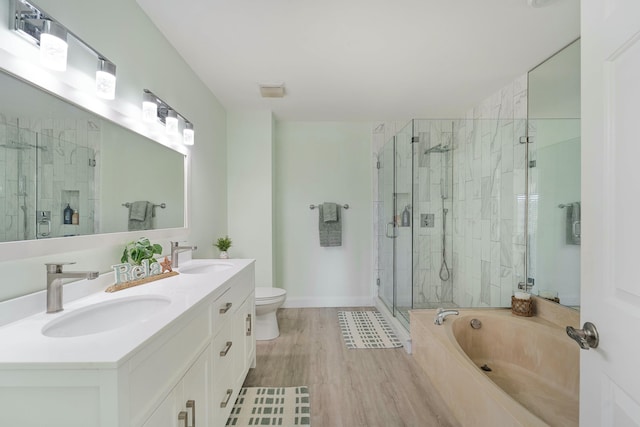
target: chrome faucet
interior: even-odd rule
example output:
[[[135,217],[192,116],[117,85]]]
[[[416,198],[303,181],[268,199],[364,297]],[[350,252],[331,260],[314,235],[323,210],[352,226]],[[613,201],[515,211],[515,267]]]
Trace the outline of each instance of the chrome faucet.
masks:
[[[171,250],[171,267],[174,268],[178,268],[179,264],[178,259],[178,253],[187,250],[197,250],[197,246],[179,246],[179,242],[172,242],[174,241],[170,242]]]
[[[442,325],[446,317],[450,315],[457,315],[459,314],[458,310],[456,310],[450,309],[446,310],[443,308],[438,308],[434,320],[434,324],[438,325]]]
[[[62,298],[63,294],[63,288],[62,279],[73,278],[86,279],[91,280],[96,279],[99,275],[99,271],[85,271],[63,272],[63,265],[75,264],[75,262],[60,262],[58,263],[46,263],[47,277],[47,313],[55,313],[63,310]]]

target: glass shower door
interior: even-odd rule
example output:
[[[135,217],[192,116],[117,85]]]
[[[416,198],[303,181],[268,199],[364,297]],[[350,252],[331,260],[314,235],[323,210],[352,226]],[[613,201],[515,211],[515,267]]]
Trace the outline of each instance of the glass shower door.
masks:
[[[413,120],[396,134],[395,143],[394,170],[395,179],[394,194],[394,221],[396,236],[393,240],[394,246],[394,263],[395,305],[396,317],[407,327],[409,323],[409,310],[413,308],[413,203]]]
[[[378,201],[377,206],[378,270],[378,296],[392,313],[395,317],[394,266],[394,241],[396,233],[394,219],[394,153],[395,137],[387,141],[378,157]]]
[[[412,121],[394,137],[385,144],[378,158],[378,204],[377,208],[378,234],[378,277],[379,281],[378,296],[392,313],[396,317],[408,328],[409,321],[408,310],[412,308],[413,301],[412,286],[413,277],[412,244],[413,165],[413,147],[412,143],[413,123]]]

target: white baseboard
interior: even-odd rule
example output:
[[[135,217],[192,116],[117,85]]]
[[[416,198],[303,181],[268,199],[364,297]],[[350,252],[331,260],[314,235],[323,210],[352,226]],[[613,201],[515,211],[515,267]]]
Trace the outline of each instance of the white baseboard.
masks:
[[[381,312],[389,324],[396,334],[401,343],[408,354],[412,354],[412,343],[410,333],[399,320],[395,317],[391,313],[383,302],[379,298],[375,298],[375,306],[379,312]]]
[[[333,307],[369,307],[374,306],[374,302],[372,296],[368,296],[364,297],[288,297],[282,307],[285,308],[310,308]]]

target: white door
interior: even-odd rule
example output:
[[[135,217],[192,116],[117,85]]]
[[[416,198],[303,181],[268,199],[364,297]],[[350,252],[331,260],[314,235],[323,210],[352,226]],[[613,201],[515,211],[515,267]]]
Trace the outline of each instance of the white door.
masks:
[[[581,352],[580,426],[640,426],[640,146],[640,0],[585,0],[581,2],[582,16],[582,187],[583,221],[581,312],[582,321],[595,323],[600,336],[599,348]]]

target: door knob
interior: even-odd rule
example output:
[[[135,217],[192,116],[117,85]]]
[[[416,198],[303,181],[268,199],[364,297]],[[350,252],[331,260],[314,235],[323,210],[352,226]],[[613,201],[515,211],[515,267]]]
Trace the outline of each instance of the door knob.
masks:
[[[587,350],[591,348],[597,348],[599,343],[599,336],[596,328],[594,324],[590,322],[585,322],[582,329],[576,329],[568,325],[566,328],[567,335],[573,339],[579,344],[582,349]]]

